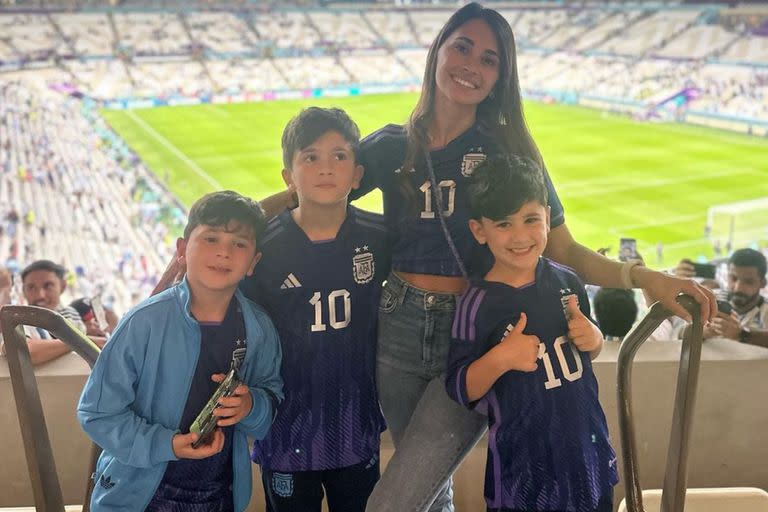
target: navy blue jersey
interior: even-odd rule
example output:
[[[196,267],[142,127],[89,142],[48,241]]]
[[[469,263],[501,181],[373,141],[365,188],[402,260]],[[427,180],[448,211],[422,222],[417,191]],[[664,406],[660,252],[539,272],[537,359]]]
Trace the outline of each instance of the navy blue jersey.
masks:
[[[618,480],[615,454],[610,445],[606,420],[598,399],[598,388],[589,353],[581,352],[567,339],[567,322],[564,311],[569,296],[576,294],[582,313],[589,317],[589,305],[584,286],[570,269],[541,257],[537,266],[535,282],[519,288],[495,282],[473,281],[458,302],[452,334],[446,390],[455,401],[489,415],[489,436],[485,482],[485,495],[488,506],[523,510],[585,512],[595,509],[599,500]],[[532,372],[508,371],[499,378],[485,396],[475,402],[468,402],[466,387],[466,372],[469,365],[502,340],[519,318],[522,311],[528,316],[524,333],[537,335],[541,341],[537,371]]]
[[[281,371],[284,383],[285,399],[279,406],[273,426],[265,439],[255,444],[253,457],[264,469],[288,472],[342,468],[368,460],[379,451],[379,436],[385,427],[378,402],[375,380],[375,358],[378,304],[382,282],[388,271],[388,242],[382,216],[351,207],[335,239],[312,243],[286,210],[271,221],[261,243],[263,255],[252,276],[244,281],[243,290],[248,297],[263,305],[271,316],[281,339],[283,354]]]
[[[231,485],[233,480],[232,459],[232,441],[234,426],[223,427],[225,441],[223,449],[216,455],[201,460],[183,459],[169,462],[162,480],[147,510],[166,512],[181,510],[211,510],[212,505],[227,504],[230,509],[232,505],[232,494]],[[237,300],[233,298],[221,323],[200,323],[201,337],[200,353],[179,427],[182,432],[189,433],[189,427],[215,391],[218,384],[211,380],[211,376],[216,373],[226,374],[234,363],[238,368],[245,355],[246,345],[244,320]]]
[[[404,127],[396,125],[389,125],[363,139],[360,150],[360,162],[365,169],[360,188],[351,192],[350,197],[355,200],[375,188],[381,188],[387,225],[393,236],[392,269],[404,272],[451,276],[461,276],[461,271],[449,246],[437,215],[437,205],[426,165],[417,165],[415,169],[401,169],[407,145]],[[500,149],[488,132],[476,124],[444,147],[430,151],[436,183],[440,190],[444,218],[455,245],[469,275],[482,276],[489,270],[493,261],[487,247],[476,242],[468,227],[470,215],[466,186],[474,168],[488,156],[497,154]],[[563,208],[548,175],[544,174],[551,208],[551,226],[556,227],[564,222]],[[404,172],[410,176],[410,187],[415,195],[412,199],[403,190],[400,177]]]

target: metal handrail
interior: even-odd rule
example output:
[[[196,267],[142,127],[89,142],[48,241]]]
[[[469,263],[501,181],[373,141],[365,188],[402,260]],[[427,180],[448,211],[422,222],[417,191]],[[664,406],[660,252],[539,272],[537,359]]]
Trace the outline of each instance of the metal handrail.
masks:
[[[79,331],[61,315],[51,310],[34,306],[19,306],[7,305],[0,308],[0,322],[19,421],[36,509],[43,512],[64,512],[64,504],[38,388],[26,340],[21,326],[26,325],[43,328],[71,348],[86,361],[92,369],[100,351],[96,344]],[[83,507],[83,511],[88,512],[93,483],[89,477]],[[95,470],[95,460],[101,451],[94,444],[91,455],[89,476]]]
[[[671,430],[660,512],[683,512],[687,480],[687,461],[691,427],[696,396],[703,330],[700,305],[688,295],[680,295],[677,300],[692,316],[692,327],[686,331],[683,339]],[[651,306],[647,315],[625,338],[619,350],[617,371],[618,383],[617,387],[621,444],[626,495],[627,512],[644,512],[637,457],[631,399],[631,373],[633,361],[638,349],[664,320],[674,315],[658,302]]]

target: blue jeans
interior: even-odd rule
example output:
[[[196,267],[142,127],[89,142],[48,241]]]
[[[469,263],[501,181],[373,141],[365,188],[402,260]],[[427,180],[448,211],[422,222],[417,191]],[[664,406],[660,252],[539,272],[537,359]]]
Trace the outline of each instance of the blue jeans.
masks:
[[[366,512],[453,512],[451,476],[463,458],[483,435],[487,426],[487,417],[464,408],[449,398],[444,389],[444,379],[456,300],[456,295],[429,292],[411,286],[391,273],[382,291],[379,315],[377,366],[377,383],[380,401],[396,450],[369,499]]]

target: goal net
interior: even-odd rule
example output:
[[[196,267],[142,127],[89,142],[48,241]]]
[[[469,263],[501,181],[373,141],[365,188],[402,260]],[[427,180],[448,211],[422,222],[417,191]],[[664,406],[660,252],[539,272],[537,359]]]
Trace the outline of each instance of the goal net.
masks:
[[[768,245],[768,197],[758,199],[724,204],[714,205],[707,210],[707,229],[708,237],[713,243],[718,242],[724,246],[730,245],[733,250],[744,247],[754,247],[759,248]]]

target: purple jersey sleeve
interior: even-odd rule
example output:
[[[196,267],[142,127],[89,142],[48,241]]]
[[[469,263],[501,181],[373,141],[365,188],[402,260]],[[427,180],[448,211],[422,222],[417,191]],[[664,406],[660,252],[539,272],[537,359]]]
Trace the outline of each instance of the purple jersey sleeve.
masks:
[[[447,393],[451,398],[467,408],[474,409],[479,401],[470,401],[467,394],[467,385],[466,381],[467,371],[470,365],[485,354],[490,348],[489,338],[477,332],[476,323],[478,313],[486,292],[476,287],[470,287],[458,300],[452,329],[447,371],[445,384]]]

